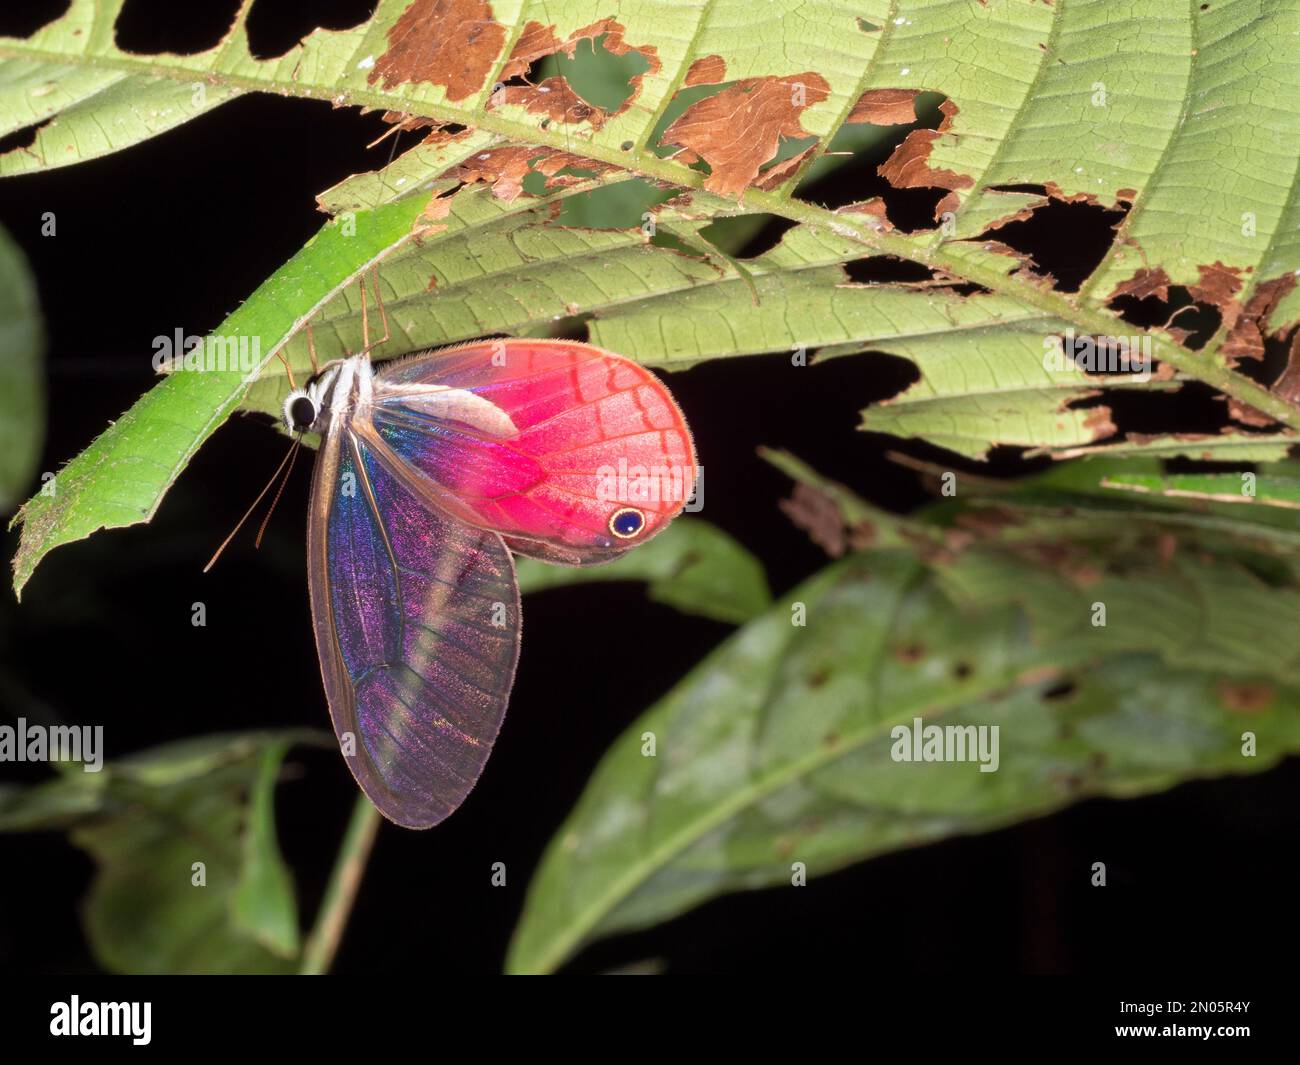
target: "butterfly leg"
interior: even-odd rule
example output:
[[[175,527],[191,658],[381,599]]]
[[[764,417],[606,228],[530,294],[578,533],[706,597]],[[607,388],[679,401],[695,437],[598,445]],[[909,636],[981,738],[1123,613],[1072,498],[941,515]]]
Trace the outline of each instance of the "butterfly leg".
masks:
[[[296,391],[297,387],[291,367],[289,362],[285,355],[283,346],[276,354],[284,366],[291,391]]]
[[[382,338],[376,342],[376,347],[385,343],[391,338],[391,330],[382,298],[378,275],[378,265],[372,269],[372,280],[377,308],[380,314],[384,332]]]
[[[314,377],[319,373],[319,368],[314,341],[314,338],[310,321],[306,322],[306,331],[308,351]]]
[[[361,351],[357,354],[368,354],[373,348],[381,346],[391,338],[391,330],[382,298],[378,278],[378,266],[372,267],[372,281],[376,304],[380,314],[384,330],[383,336],[372,343],[369,338],[369,322],[365,278],[361,278],[360,287],[362,322],[362,337],[363,345]]]

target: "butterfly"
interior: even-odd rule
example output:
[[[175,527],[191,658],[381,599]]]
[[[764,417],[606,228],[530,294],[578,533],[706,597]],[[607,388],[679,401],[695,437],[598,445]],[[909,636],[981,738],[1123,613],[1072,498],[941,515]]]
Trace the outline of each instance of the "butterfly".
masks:
[[[658,533],[680,512],[692,493],[697,467],[690,430],[667,387],[638,363],[586,343],[507,338],[418,353],[374,367],[367,352],[328,363],[302,388],[292,388],[282,408],[290,432],[320,434],[308,521],[308,574],[314,633],[332,722],[347,764],[360,787],[382,814],[402,826],[426,829],[442,821],[463,802],[480,776],[502,723],[520,651],[520,596],[511,552],[558,564],[587,565],[612,560]]]

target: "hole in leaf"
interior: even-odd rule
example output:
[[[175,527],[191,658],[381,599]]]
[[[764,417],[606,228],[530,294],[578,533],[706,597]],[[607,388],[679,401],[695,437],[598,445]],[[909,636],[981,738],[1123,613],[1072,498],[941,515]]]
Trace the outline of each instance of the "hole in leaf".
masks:
[[[1277,382],[1291,361],[1292,348],[1295,340],[1295,330],[1288,329],[1264,336],[1264,354],[1260,360],[1242,359],[1234,367],[1240,372],[1270,386]]]
[[[30,148],[40,131],[53,120],[47,119],[39,123],[17,130],[4,136],[0,137],[0,155],[6,154],[12,151]]]
[[[267,0],[256,0],[245,22],[251,55],[256,59],[262,60],[281,57],[316,29],[343,30],[358,26],[371,18],[377,6],[377,0],[314,0],[308,11],[305,5],[278,3]]]
[[[240,7],[240,0],[194,0],[180,5],[173,0],[127,0],[114,26],[115,42],[120,49],[137,54],[167,54],[190,55],[207,51],[221,42],[229,32]]]
[[[606,46],[609,34],[602,34],[594,38],[588,37],[572,42],[572,57],[564,51],[566,44],[555,40],[553,50],[532,60],[524,70],[502,82],[502,92],[498,98],[506,103],[520,104],[530,111],[544,115],[543,128],[558,120],[567,124],[588,121],[598,126],[607,115],[620,112],[639,89],[640,77],[650,69],[650,60],[639,50],[629,49],[621,54],[612,53]],[[630,150],[631,142],[626,142],[625,150]]]
[[[913,283],[933,280],[935,276],[934,272],[921,264],[888,255],[881,255],[851,261],[844,264],[845,271],[852,282],[863,284]]]
[[[728,255],[738,259],[752,259],[774,248],[780,241],[783,235],[798,223],[772,214],[759,213],[719,219],[699,231],[700,236]]]
[[[1028,218],[1011,222],[985,232],[972,240],[996,240],[1025,255],[1038,273],[1051,275],[1055,290],[1074,293],[1103,260],[1114,242],[1116,228],[1127,214],[1127,206],[1111,207],[1089,202],[1071,202],[1051,197],[1048,202],[1033,209]],[[1047,194],[1041,186],[1000,186],[998,191]]]
[[[566,177],[586,180],[597,176],[597,171],[579,166],[564,166],[550,174],[546,174],[532,168],[524,177],[521,183],[524,192],[530,195],[539,197],[548,194],[548,182],[552,182],[556,179]]]
[[[790,137],[780,136],[776,154],[760,168],[758,180],[761,186],[765,178],[773,183],[762,187],[777,188],[794,173],[777,176],[771,175],[772,171],[788,160],[800,155],[820,142],[816,136],[798,137]]]
[[[554,339],[570,340],[585,343],[590,342],[590,334],[588,323],[595,317],[592,313],[585,312],[574,315],[567,315],[526,331],[526,335]]]
[[[634,80],[649,71],[650,63],[643,53],[632,48],[622,55],[614,55],[604,46],[609,35],[602,34],[597,38],[578,41],[572,57],[560,52],[541,58],[531,67],[526,76],[534,84],[554,75],[562,76],[582,99],[610,113],[619,111],[637,90]]]
[[[10,3],[0,10],[0,36],[20,38],[28,37],[40,29],[64,15],[71,6],[71,0],[26,0],[16,4]]]
[[[1109,408],[1120,437],[1126,434],[1155,435],[1178,435],[1186,432],[1189,426],[1195,426],[1197,433],[1212,434],[1223,430],[1229,424],[1227,404],[1223,402],[1221,393],[1199,382],[1186,382],[1174,392],[1133,389],[1110,389],[1102,396],[1092,397],[1072,404],[1072,409],[1090,409],[1103,406]]]
[[[777,188],[788,181],[815,143],[803,123],[804,111],[827,97],[831,88],[821,75],[810,70],[780,76],[768,75],[723,82],[722,58],[710,55],[693,64],[685,86],[675,93],[653,131],[652,150],[707,175],[706,189],[736,197],[753,184],[764,189]],[[691,83],[692,78],[707,78],[709,83]]]
[[[954,664],[952,672],[954,679],[961,681],[970,677],[974,671],[974,667],[970,663],[963,661],[959,661]]]
[[[950,192],[942,188],[897,188],[879,174],[878,168],[888,160],[911,132],[920,129],[938,129],[945,117],[940,108],[946,97],[936,93],[922,93],[913,101],[918,120],[907,124],[886,126],[867,123],[846,123],[837,131],[826,151],[811,164],[795,192],[799,199],[833,209],[881,197],[884,201],[889,222],[903,232],[936,228],[935,211],[939,203]]]
[[[1030,183],[1008,184],[988,186],[991,191],[1010,193],[1023,193],[1046,197],[1049,193],[1044,185]]]
[[[886,284],[915,285],[929,283],[961,296],[988,294],[989,290],[983,286],[973,282],[958,282],[954,279],[948,281],[939,273],[921,264],[889,255],[879,255],[851,261],[843,265],[849,281],[860,284]]]
[[[1186,335],[1181,342],[1194,350],[1203,347],[1215,333],[1221,322],[1221,315],[1217,308],[1194,300],[1186,286],[1169,285],[1167,301],[1155,294],[1140,298],[1130,295],[1120,296],[1111,301],[1110,306],[1124,320],[1143,329],[1159,328],[1168,324]]]
[[[946,286],[949,291],[961,296],[970,296],[980,294],[990,294],[991,290],[975,282],[963,282]]]
[[[640,227],[645,220],[644,215],[654,207],[672,198],[679,190],[671,188],[665,189],[638,178],[599,187],[584,193],[568,196],[559,201],[560,209],[552,224],[566,227],[600,229],[628,229]]]

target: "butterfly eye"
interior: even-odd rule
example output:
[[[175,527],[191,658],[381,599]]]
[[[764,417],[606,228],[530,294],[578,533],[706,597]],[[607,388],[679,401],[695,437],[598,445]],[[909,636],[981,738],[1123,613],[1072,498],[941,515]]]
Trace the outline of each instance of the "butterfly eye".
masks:
[[[643,512],[635,508],[627,507],[616,511],[611,517],[609,523],[610,532],[616,537],[623,539],[630,539],[636,536],[644,529],[645,519]]]
[[[290,425],[294,430],[307,430],[316,422],[317,412],[315,404],[305,394],[295,398],[289,403],[287,412]]]

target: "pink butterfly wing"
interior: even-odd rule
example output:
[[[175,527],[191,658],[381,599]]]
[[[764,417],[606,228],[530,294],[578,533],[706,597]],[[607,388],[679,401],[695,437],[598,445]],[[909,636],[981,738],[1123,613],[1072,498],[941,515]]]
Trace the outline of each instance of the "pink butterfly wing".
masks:
[[[513,550],[556,562],[584,564],[608,560],[656,534],[681,511],[692,490],[696,472],[694,449],[686,422],[667,388],[645,368],[623,357],[583,343],[546,340],[506,339],[423,353],[384,367],[375,379],[374,408],[368,425],[357,426],[374,449],[410,472],[410,485],[447,513],[471,525],[499,532]]]

